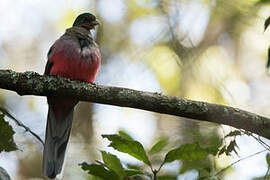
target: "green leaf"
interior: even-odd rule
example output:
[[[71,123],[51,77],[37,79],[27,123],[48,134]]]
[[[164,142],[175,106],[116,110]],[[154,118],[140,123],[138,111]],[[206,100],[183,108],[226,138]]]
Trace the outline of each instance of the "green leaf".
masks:
[[[270,24],[270,16],[265,20],[264,27],[264,31],[266,31],[266,30]]]
[[[177,175],[160,175],[162,176],[158,176],[158,180],[177,180]]]
[[[88,171],[88,175],[89,174],[96,176],[105,180],[111,179],[112,180],[119,180],[118,176],[112,171],[109,170],[102,166],[103,165],[97,164],[89,164],[85,162],[84,162],[80,164],[79,164],[84,171]]]
[[[205,176],[198,178],[198,180],[205,180],[209,178],[208,176]]]
[[[259,0],[255,3],[258,5],[261,4],[265,4],[270,3],[270,0]]]
[[[227,150],[226,146],[223,146],[221,150],[219,151],[218,156],[222,155],[224,152],[225,154],[226,148]]]
[[[210,169],[211,165],[211,162],[207,158],[203,160],[192,161],[186,160],[182,160],[181,164],[182,164],[180,169],[179,172],[181,174],[182,174],[190,170],[195,170],[199,171],[200,176],[208,176],[209,174],[210,173],[206,170]]]
[[[235,147],[239,148],[237,145],[235,140],[234,140],[232,141],[231,141],[226,150],[226,152],[225,150],[226,155],[230,155],[230,154],[233,150],[237,156],[238,154],[235,148]]]
[[[125,172],[120,161],[117,156],[114,155],[106,152],[105,151],[101,151],[103,160],[105,165],[111,170],[115,172],[120,178],[120,179],[124,179],[125,175]]]
[[[119,130],[118,133],[121,137],[125,138],[125,139],[133,141],[134,140],[128,133],[123,130]]]
[[[128,169],[126,170],[125,171],[127,176],[133,176],[136,174],[132,175],[132,173],[136,173],[140,175],[144,175],[145,176],[149,178],[147,179],[152,179],[152,171],[151,173],[147,171],[142,170],[139,166],[127,164],[126,165]]]
[[[270,167],[270,153],[267,153],[266,158],[266,162],[267,160],[268,167]]]
[[[131,164],[127,163],[128,164],[125,164],[128,169],[142,170],[141,169],[141,167],[139,165],[135,164]]]
[[[267,60],[267,64],[266,67],[269,68],[270,66],[270,45],[268,48]]]
[[[270,179],[270,175],[262,175],[264,176],[256,177],[252,178],[252,180],[269,180]]]
[[[161,152],[168,144],[168,140],[169,140],[168,138],[164,138],[160,140],[155,144],[153,146],[150,150],[149,153],[151,155]]]
[[[104,179],[96,176],[92,176],[91,179],[92,180],[104,180]]]
[[[237,136],[242,135],[241,131],[237,130],[233,131],[230,132],[230,133],[225,136],[225,138],[229,137],[233,137]]]
[[[184,160],[191,161],[204,160],[209,153],[208,149],[201,148],[198,142],[191,144],[187,144],[183,145],[176,149],[172,150],[166,154],[166,156],[164,162],[166,163],[171,162],[177,160]]]
[[[102,135],[103,138],[106,138],[111,141],[110,145],[108,146],[112,147],[117,150],[128,154],[134,157],[139,160],[143,161],[143,162],[151,167],[151,164],[141,143],[140,143],[137,141],[132,140],[128,140],[118,135],[114,134],[112,135]]]
[[[127,169],[129,170],[125,170],[125,172],[126,176],[130,176],[139,175],[143,175],[145,174],[141,171],[139,170]]]
[[[218,177],[217,177],[203,176],[205,177],[201,177],[196,180],[222,180]]]
[[[9,124],[9,123],[4,120],[4,114],[0,114],[0,154],[3,150],[4,151],[8,152],[17,150],[17,147],[14,141],[13,136],[15,132],[14,132],[12,127]]]

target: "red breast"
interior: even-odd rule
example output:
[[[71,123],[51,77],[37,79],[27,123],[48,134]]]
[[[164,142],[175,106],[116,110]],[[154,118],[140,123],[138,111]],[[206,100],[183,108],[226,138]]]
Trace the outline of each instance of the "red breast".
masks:
[[[54,45],[54,49],[51,57],[50,58],[50,62],[53,62],[53,66],[50,72],[51,75],[58,75],[62,77],[88,82],[92,82],[94,81],[100,66],[100,53],[98,48],[94,46],[90,48],[86,48],[82,49],[81,48],[78,42],[74,41],[71,37],[65,37],[57,40]]]

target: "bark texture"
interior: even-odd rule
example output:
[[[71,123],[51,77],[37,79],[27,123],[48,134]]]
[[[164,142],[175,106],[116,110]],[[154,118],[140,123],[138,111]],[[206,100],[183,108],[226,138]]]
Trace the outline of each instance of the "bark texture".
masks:
[[[45,96],[49,95],[60,96],[67,96],[76,98],[82,101],[87,101],[91,102],[139,109],[166,114],[189,118],[202,121],[206,121],[221,124],[229,125],[233,127],[245,130],[259,135],[268,139],[270,139],[270,119],[259,115],[235,108],[227,106],[197,101],[188,100],[188,99],[163,95],[159,93],[153,93],[134,90],[125,88],[104,86],[82,82],[74,81],[56,76],[42,76],[37,73],[28,71],[23,73],[15,72],[11,70],[0,70],[0,88],[17,92],[20,95],[30,95]]]

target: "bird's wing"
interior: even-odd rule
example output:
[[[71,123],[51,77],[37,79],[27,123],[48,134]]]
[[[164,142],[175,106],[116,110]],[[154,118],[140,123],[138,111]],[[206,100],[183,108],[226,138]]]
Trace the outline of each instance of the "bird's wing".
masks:
[[[54,46],[52,45],[49,50],[47,54],[47,59],[48,59],[46,64],[45,69],[44,75],[49,75],[51,70],[53,66],[53,62],[50,61],[51,56],[52,57]]]

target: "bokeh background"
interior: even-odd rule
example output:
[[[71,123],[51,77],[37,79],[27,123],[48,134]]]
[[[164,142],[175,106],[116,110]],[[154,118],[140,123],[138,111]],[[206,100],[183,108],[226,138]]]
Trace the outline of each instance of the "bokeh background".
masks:
[[[12,0],[0,0],[0,68],[18,71],[35,71],[42,74],[45,68],[47,52],[56,39],[64,33],[65,29],[71,26],[76,16],[83,12],[90,12],[96,15],[102,24],[92,33],[100,47],[102,55],[102,66],[96,80],[96,84],[124,87],[182,97],[238,107],[259,114],[270,117],[270,79],[265,70],[265,64],[270,37],[270,31],[263,32],[263,25],[265,20],[270,14],[270,7],[267,3],[261,3],[257,0],[75,0]],[[126,108],[81,102],[77,107],[64,175],[65,179],[91,179],[77,164],[83,161],[93,161],[100,158],[99,150],[106,150],[117,154],[123,162],[134,164],[141,163],[126,155],[120,154],[107,147],[108,142],[101,138],[101,134],[117,133],[119,130],[123,130],[142,143],[147,150],[160,138],[168,137],[172,146],[198,141],[203,145],[218,145],[227,133],[233,130],[231,127],[189,120],[182,118]],[[32,179],[43,179],[41,175],[42,145],[28,133],[10,121],[16,131],[15,140],[20,150],[13,152],[0,154],[0,166],[6,169],[13,180]],[[175,162],[165,166],[163,172],[175,175],[180,179],[196,179],[198,175],[198,168],[207,167],[214,173],[235,161],[264,149],[254,138],[245,135],[235,138],[239,147],[238,156],[232,152],[232,156],[209,157],[206,161],[195,164],[190,164],[183,162]],[[47,109],[46,98],[33,96],[21,97],[10,91],[0,90],[0,101],[13,115],[24,123],[44,139]],[[265,158],[266,152],[239,162],[222,174],[219,178],[228,180],[237,179],[254,179],[265,175],[267,168]]]

